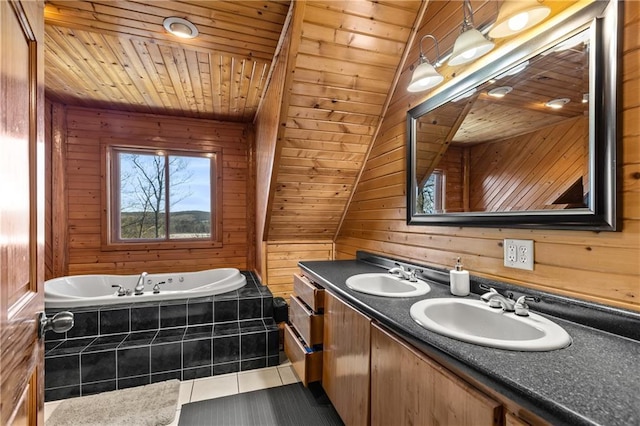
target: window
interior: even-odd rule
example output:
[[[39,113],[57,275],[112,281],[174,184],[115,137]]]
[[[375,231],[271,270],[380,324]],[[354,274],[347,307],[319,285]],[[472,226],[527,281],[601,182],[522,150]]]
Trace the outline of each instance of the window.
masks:
[[[111,147],[109,154],[110,179],[109,194],[109,234],[111,244],[152,243],[172,243],[170,247],[175,247],[177,242],[213,242],[217,240],[216,222],[219,215],[216,211],[219,206],[215,195],[218,169],[216,153],[203,153]]]
[[[434,170],[422,188],[418,188],[418,213],[436,214],[444,212],[444,175],[442,170]]]

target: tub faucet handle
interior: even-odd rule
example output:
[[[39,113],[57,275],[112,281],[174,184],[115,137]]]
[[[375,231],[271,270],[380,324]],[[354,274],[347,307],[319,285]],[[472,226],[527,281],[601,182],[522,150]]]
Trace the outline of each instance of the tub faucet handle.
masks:
[[[119,289],[117,291],[117,295],[118,297],[123,296],[125,296],[127,292],[125,288],[120,285],[111,285],[111,287]]]
[[[153,294],[157,294],[160,293],[160,288],[159,286],[166,283],[165,281],[160,281],[162,282],[157,282],[153,287]]]

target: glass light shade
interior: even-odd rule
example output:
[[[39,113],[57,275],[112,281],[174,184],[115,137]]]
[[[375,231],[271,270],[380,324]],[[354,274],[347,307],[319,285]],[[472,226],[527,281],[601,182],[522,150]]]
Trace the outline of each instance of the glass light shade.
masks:
[[[434,87],[443,81],[444,77],[436,71],[434,67],[428,62],[423,62],[417,66],[413,73],[410,83],[406,89],[410,92],[419,92]]]
[[[467,63],[476,59],[482,56],[494,48],[494,43],[486,39],[477,29],[469,28],[459,35],[455,42],[453,52],[448,62],[448,64],[453,66]]]
[[[544,20],[550,14],[550,8],[542,4],[537,0],[505,0],[500,8],[496,22],[489,32],[489,37],[494,38],[499,38],[511,36],[519,32],[530,28]]]

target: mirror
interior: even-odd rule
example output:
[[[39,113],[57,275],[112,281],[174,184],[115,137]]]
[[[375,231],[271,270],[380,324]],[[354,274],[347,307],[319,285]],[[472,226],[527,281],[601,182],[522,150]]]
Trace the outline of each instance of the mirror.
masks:
[[[407,220],[408,224],[564,229],[616,230],[616,131],[619,2],[594,2],[547,31],[527,41],[495,61],[460,79],[408,112]]]

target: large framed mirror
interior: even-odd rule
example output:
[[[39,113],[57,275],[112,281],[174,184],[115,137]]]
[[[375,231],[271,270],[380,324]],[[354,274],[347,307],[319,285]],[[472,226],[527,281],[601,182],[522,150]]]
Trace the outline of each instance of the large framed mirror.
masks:
[[[616,230],[616,182],[619,39],[621,4],[612,0],[592,3],[543,33],[523,43],[477,71],[462,77],[408,112],[407,224],[589,230]]]

